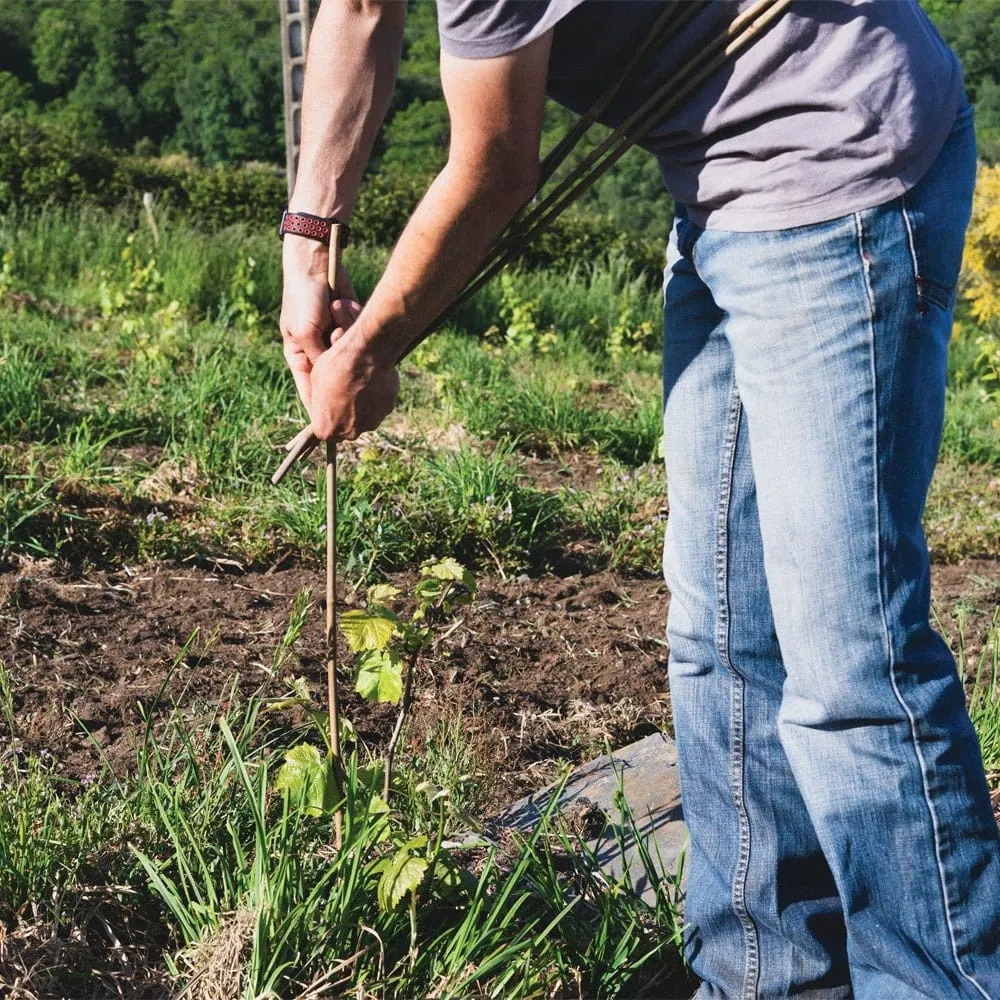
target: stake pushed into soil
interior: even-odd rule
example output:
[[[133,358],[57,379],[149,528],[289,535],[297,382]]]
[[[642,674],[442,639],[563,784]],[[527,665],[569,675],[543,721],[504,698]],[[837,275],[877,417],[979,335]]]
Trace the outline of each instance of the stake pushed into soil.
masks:
[[[337,444],[333,438],[326,442],[325,486],[326,490],[326,644],[329,728],[333,773],[339,779],[341,769],[340,760],[341,755],[337,677],[338,659],[336,606],[337,598],[337,548],[336,537],[337,515]],[[335,223],[331,226],[330,249],[328,267],[328,283],[332,294],[336,296],[336,283],[341,254],[340,225]],[[335,846],[339,850],[342,845],[342,814],[338,808],[334,817]],[[299,436],[304,437],[311,430],[308,426]]]

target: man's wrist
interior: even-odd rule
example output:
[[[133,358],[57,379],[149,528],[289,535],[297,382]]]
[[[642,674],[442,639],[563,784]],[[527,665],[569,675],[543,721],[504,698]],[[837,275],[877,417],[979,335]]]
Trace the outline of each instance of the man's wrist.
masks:
[[[287,276],[291,272],[321,277],[325,282],[327,275],[330,249],[326,243],[288,233],[282,244],[282,254],[283,268]]]
[[[375,368],[388,369],[396,366],[405,350],[405,346],[400,346],[399,339],[384,328],[373,332],[370,323],[365,321],[365,314],[363,310],[358,319],[350,330],[354,351],[372,364]]]
[[[298,180],[289,199],[288,208],[289,212],[303,212],[326,217],[335,216],[349,224],[353,212],[354,202],[343,196],[342,185],[339,190],[324,183],[307,183],[303,180]],[[300,165],[298,177],[302,178],[304,167]]]

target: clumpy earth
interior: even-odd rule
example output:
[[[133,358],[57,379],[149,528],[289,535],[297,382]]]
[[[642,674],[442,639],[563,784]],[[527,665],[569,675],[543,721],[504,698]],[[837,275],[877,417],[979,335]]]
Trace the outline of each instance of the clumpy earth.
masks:
[[[47,757],[68,777],[92,781],[104,766],[129,770],[149,716],[156,728],[177,707],[195,721],[210,722],[235,699],[250,695],[281,696],[293,677],[305,676],[321,704],[325,698],[323,579],[320,571],[295,568],[262,573],[207,572],[179,565],[157,565],[78,575],[55,563],[23,561],[0,572],[0,658],[12,680],[17,749]],[[497,808],[554,778],[560,762],[576,763],[670,725],[663,626],[669,598],[662,581],[598,574],[515,579],[482,578],[475,604],[458,612],[454,628],[418,669],[409,742],[415,748],[436,725],[459,720],[490,791],[483,806]],[[943,630],[957,640],[959,616],[963,616],[968,669],[975,670],[988,630],[991,609],[1000,604],[1000,563],[982,560],[934,567],[934,597]],[[385,744],[396,716],[392,706],[369,706],[354,694],[349,674],[350,655],[342,649],[344,710],[368,744]],[[287,628],[293,600],[305,587],[313,591],[313,604],[290,655],[275,670],[275,655]],[[392,578],[406,592],[416,577],[411,573]],[[346,590],[344,605],[359,599]]]
[[[323,578],[316,570],[293,569],[271,573],[231,575],[163,565],[75,576],[55,564],[25,563],[0,575],[0,656],[12,678],[17,736],[24,751],[53,757],[67,777],[92,779],[104,763],[128,769],[149,716],[162,722],[176,705],[194,718],[210,720],[240,695],[281,696],[293,677],[306,676],[319,702],[325,705]],[[620,578],[604,573],[589,576],[481,580],[475,604],[458,612],[453,630],[418,668],[410,736],[414,744],[439,722],[453,722],[460,715],[482,770],[501,779],[493,787],[497,805],[548,780],[561,760],[577,761],[600,752],[606,740],[620,746],[669,724],[663,625],[667,603],[666,587],[657,580]],[[367,704],[352,692],[349,652],[342,646],[344,711],[367,743],[387,741],[395,719],[395,708]],[[285,633],[294,597],[309,587],[315,600],[290,656],[274,671],[275,653]],[[416,576],[402,573],[392,579],[406,591]],[[345,606],[357,599],[348,591],[342,597]]]

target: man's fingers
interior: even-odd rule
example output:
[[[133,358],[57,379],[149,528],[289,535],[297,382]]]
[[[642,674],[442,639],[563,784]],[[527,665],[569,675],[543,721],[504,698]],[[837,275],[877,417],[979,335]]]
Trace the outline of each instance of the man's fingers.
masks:
[[[310,411],[312,394],[311,383],[312,364],[308,356],[298,350],[291,341],[286,340],[284,346],[284,355],[288,366],[291,372],[298,393],[307,411]]]
[[[363,432],[375,429],[395,406],[398,400],[400,381],[398,370],[394,368],[380,370],[372,376],[363,375],[359,381],[352,377],[350,370],[342,367],[343,360],[339,348],[329,352],[317,363],[311,374],[313,404],[310,408],[311,425],[316,436],[322,439],[354,440]]]
[[[290,352],[303,354],[313,364],[327,348],[326,332],[322,327],[312,320],[298,321],[294,318],[288,319],[283,315],[281,321],[280,326],[285,346],[286,358],[291,365]]]
[[[331,306],[331,315],[336,326],[344,330],[348,329],[357,318],[361,311],[361,306],[359,302],[346,298],[339,298],[332,301]]]

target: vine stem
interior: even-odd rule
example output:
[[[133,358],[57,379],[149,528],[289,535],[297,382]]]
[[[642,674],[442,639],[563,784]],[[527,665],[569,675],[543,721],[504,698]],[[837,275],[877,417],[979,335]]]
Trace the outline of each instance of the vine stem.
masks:
[[[408,714],[412,698],[412,684],[416,663],[423,646],[413,651],[408,661],[404,681],[404,689],[399,714],[387,750],[385,774],[384,778],[383,799],[388,802],[391,784],[394,757]],[[446,582],[438,599],[434,606],[435,612],[440,610],[453,587],[452,582]]]
[[[407,663],[403,694],[399,712],[394,729],[387,748],[383,792],[383,799],[388,802],[390,790],[395,752],[399,743],[412,700],[412,684],[418,652],[413,652]]]

